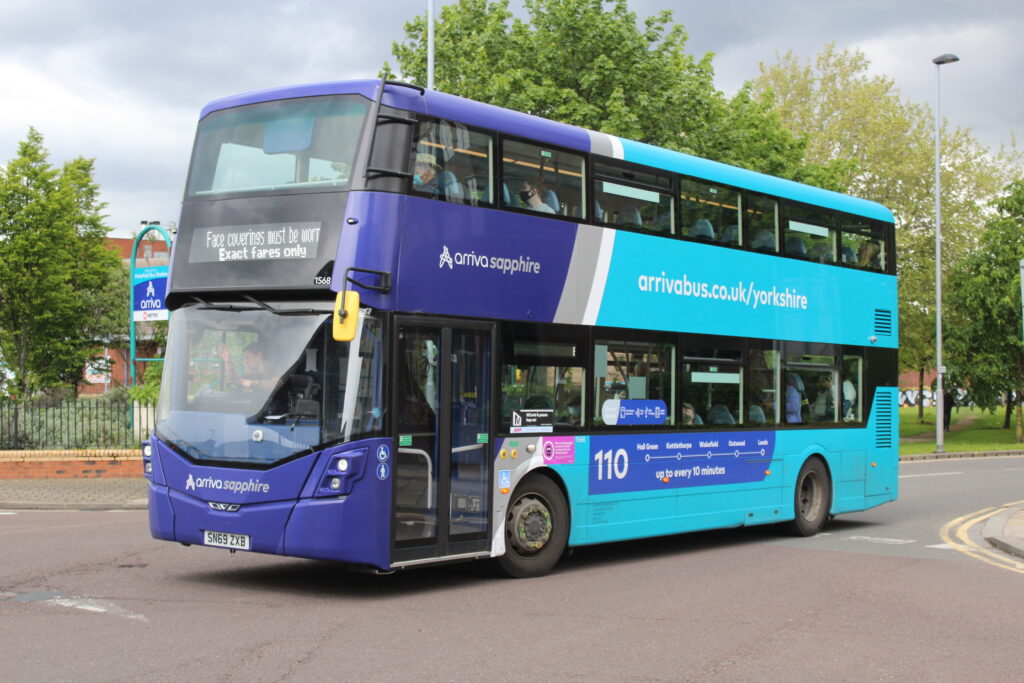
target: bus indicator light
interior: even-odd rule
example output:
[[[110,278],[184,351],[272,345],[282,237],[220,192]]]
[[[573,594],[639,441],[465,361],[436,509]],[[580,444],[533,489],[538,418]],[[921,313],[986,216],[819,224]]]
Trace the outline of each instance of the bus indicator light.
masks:
[[[506,449],[501,449],[499,454],[501,459],[506,459],[507,457],[507,453]]]
[[[669,477],[665,476],[662,478],[663,483],[667,483],[670,481]]]
[[[771,474],[771,470],[769,469],[764,471],[766,476],[770,476]]]
[[[507,488],[502,488],[500,492],[507,495],[508,494],[510,490]]]

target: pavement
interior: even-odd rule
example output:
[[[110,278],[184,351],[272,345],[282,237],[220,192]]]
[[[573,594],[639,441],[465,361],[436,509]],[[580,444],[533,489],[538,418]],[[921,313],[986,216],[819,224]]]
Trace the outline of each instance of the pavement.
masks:
[[[0,480],[0,510],[120,510],[147,509],[147,480],[143,478],[95,478],[91,479],[44,479]],[[982,535],[990,544],[1011,555],[1024,558],[1024,504],[1007,507],[986,521]],[[958,454],[948,453],[944,457],[993,455],[989,454]]]

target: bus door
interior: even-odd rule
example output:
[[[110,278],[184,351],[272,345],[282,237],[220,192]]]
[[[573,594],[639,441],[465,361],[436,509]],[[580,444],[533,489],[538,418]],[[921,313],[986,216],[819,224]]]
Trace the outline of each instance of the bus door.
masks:
[[[446,556],[480,554],[489,549],[492,420],[493,356],[493,325],[474,325],[463,322],[451,325],[402,316],[398,320],[393,396],[397,446],[394,467],[393,563],[402,564]]]

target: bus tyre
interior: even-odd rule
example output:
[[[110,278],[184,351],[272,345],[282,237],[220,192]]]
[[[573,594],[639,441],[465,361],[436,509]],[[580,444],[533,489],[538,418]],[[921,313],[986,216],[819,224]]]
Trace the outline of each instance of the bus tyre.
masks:
[[[564,496],[559,488],[551,479],[541,475],[533,475],[525,478],[516,489],[511,499],[505,519],[505,554],[498,558],[499,569],[510,577],[523,578],[542,576],[551,570],[565,550],[568,536],[568,507]]]
[[[826,467],[820,459],[814,457],[807,460],[802,467],[797,478],[794,493],[794,520],[788,524],[788,531],[797,536],[812,536],[822,530],[829,518],[831,505],[832,492],[831,481]]]

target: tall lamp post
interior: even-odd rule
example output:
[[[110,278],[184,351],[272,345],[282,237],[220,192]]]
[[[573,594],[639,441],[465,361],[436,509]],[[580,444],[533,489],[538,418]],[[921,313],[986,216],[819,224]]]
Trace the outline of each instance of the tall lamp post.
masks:
[[[943,377],[946,369],[943,365],[942,350],[942,291],[941,258],[941,203],[940,158],[941,104],[940,71],[942,65],[960,61],[955,54],[945,53],[932,60],[936,67],[935,153],[935,279],[936,313],[936,391],[935,404],[937,409],[936,424],[936,453],[944,453],[944,400]]]

